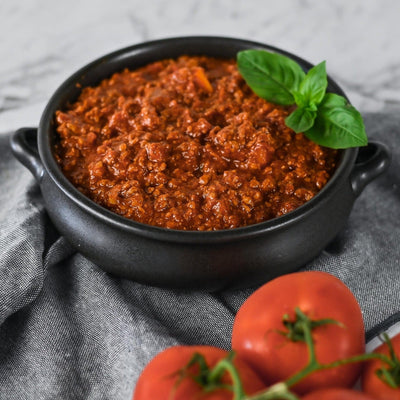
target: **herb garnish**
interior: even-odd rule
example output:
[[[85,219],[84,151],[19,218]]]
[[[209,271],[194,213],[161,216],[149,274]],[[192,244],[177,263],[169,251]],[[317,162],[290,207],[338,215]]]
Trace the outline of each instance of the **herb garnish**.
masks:
[[[281,54],[268,52],[264,50],[245,50],[237,54],[238,69],[248,85],[260,97],[274,103],[287,106],[296,105],[295,109],[285,120],[286,125],[297,133],[301,132],[312,141],[320,145],[336,149],[340,149],[352,147],[365,146],[368,142],[363,121],[360,113],[341,96],[333,93],[326,93],[328,84],[325,61],[311,68],[306,74],[297,62]]]

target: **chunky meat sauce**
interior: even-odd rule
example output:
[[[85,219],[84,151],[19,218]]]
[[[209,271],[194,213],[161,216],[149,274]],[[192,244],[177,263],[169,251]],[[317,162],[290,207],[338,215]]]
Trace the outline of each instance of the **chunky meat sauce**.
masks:
[[[124,70],[101,82],[98,86],[84,88],[79,98],[65,110],[56,112],[57,131],[60,137],[55,146],[55,156],[65,175],[83,193],[99,204],[127,218],[147,224],[181,230],[216,230],[240,227],[265,221],[290,212],[315,196],[328,181],[336,166],[337,152],[312,143],[302,134],[297,134],[285,126],[284,120],[290,109],[267,102],[256,96],[241,78],[234,60],[224,60],[201,56],[182,56],[175,60],[168,59],[152,63],[134,71]]]

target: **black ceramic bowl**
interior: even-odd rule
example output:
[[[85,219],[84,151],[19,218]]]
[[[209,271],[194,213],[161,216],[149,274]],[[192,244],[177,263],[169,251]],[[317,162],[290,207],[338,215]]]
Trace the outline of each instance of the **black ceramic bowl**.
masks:
[[[296,56],[270,46],[244,40],[219,37],[182,37],[148,42],[123,49],[105,56],[82,68],[63,83],[51,98],[43,114],[38,128],[23,128],[16,132],[11,139],[12,148],[15,155],[34,175],[40,187],[48,214],[60,233],[66,237],[75,248],[107,272],[144,283],[159,286],[215,290],[227,287],[245,287],[264,282],[276,276],[296,270],[317,256],[344,226],[356,198],[368,183],[387,169],[389,162],[389,153],[384,145],[375,142],[362,149],[348,149],[341,152],[338,168],[326,186],[311,200],[297,209],[281,217],[254,225],[228,230],[202,232],[170,230],[143,224],[119,216],[95,203],[83,195],[66,179],[53,156],[52,149],[56,133],[54,115],[56,111],[77,98],[82,87],[95,85],[115,72],[127,67],[134,69],[159,59],[174,57],[184,54],[234,58],[238,51],[253,48],[264,49],[284,54],[295,60],[307,71],[312,65]],[[330,79],[328,91],[345,95],[336,83]]]

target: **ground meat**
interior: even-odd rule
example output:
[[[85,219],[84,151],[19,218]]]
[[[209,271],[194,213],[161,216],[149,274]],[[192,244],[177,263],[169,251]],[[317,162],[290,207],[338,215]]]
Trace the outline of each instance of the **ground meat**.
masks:
[[[99,204],[125,217],[147,224],[181,230],[215,230],[239,227],[257,223],[288,213],[312,198],[327,182],[336,166],[337,152],[312,143],[302,134],[297,134],[285,126],[284,119],[289,114],[289,109],[268,102],[256,96],[241,78],[234,60],[223,60],[203,56],[195,57],[183,56],[175,60],[169,59],[156,62],[134,71],[124,70],[101,82],[98,86],[84,88],[77,101],[56,113],[57,130],[59,137],[54,150],[55,156],[65,175],[79,190]]]

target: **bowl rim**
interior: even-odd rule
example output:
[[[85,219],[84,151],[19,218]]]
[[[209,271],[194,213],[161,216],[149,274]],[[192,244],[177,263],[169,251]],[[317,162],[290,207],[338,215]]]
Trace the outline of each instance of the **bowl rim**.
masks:
[[[65,176],[55,159],[50,144],[50,133],[54,128],[54,105],[65,91],[73,85],[76,86],[83,77],[96,67],[102,64],[106,64],[130,53],[162,46],[170,46],[178,42],[192,44],[206,41],[213,46],[234,44],[249,48],[265,49],[285,55],[300,63],[305,68],[310,69],[313,64],[289,52],[270,45],[245,39],[222,36],[180,36],[147,41],[125,47],[102,56],[85,65],[67,78],[55,91],[48,102],[43,112],[39,123],[38,136],[38,148],[40,157],[46,172],[62,192],[79,207],[109,226],[133,234],[162,241],[201,244],[209,244],[253,238],[270,231],[280,230],[305,218],[312,213],[326,201],[336,189],[338,181],[349,176],[358,153],[358,148],[351,148],[342,150],[338,166],[326,185],[311,199],[291,212],[281,216],[255,224],[235,228],[210,231],[179,230],[149,225],[126,218],[107,209],[92,200],[79,191]],[[349,100],[338,84],[328,75],[328,84],[337,93]]]

